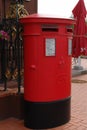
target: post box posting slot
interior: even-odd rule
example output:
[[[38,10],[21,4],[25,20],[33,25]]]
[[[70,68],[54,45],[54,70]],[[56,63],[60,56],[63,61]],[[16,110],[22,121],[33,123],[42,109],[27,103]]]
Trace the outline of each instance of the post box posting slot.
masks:
[[[59,28],[58,30],[58,25],[54,24],[43,24],[42,27],[42,31],[45,32],[58,32]]]

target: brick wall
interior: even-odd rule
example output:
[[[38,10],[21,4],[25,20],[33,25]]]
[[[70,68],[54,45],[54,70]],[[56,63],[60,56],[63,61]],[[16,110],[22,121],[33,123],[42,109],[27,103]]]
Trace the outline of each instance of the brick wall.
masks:
[[[29,13],[29,14],[36,13],[37,13],[37,0],[30,0],[30,2],[24,2],[25,7]],[[0,0],[0,20],[4,17],[5,13],[5,11],[6,13],[9,7],[10,1],[10,0]]]

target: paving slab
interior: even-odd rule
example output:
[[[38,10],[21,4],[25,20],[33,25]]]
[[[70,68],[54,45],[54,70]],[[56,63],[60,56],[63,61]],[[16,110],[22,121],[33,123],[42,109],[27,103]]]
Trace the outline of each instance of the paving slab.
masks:
[[[72,64],[72,77],[81,75],[86,74],[87,74],[87,58],[81,58],[81,64],[80,65],[76,64],[78,65]]]

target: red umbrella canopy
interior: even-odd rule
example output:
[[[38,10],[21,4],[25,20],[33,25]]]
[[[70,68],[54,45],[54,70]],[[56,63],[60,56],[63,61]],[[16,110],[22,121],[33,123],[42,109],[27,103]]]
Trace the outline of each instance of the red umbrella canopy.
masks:
[[[76,57],[80,56],[81,55],[85,55],[87,52],[87,47],[86,43],[87,45],[86,40],[86,24],[85,20],[86,16],[86,10],[84,2],[84,0],[79,0],[79,1],[75,7],[72,11],[73,14],[75,19],[77,20],[76,25],[74,27],[74,31],[73,46],[73,56]]]

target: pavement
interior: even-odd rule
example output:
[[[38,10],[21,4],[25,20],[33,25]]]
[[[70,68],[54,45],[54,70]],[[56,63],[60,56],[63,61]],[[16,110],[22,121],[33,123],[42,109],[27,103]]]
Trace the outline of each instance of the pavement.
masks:
[[[76,65],[74,61],[73,63],[74,60],[72,58],[72,77],[79,76],[80,75],[87,74],[87,57],[85,58],[81,58],[81,62],[80,60],[81,63],[80,64],[76,63]]]
[[[87,73],[83,74],[80,73],[80,74],[73,76],[72,75],[72,80],[71,87],[72,85],[71,94],[71,120],[67,123],[61,126],[55,128],[49,129],[46,130],[87,130]],[[24,123],[23,120],[19,120],[14,118],[10,118],[2,121],[0,121],[0,130],[31,130],[24,127]],[[84,69],[86,70],[87,64],[87,59],[82,59],[82,62],[81,62]],[[73,71],[76,73],[77,70]]]

